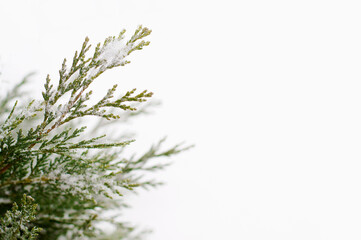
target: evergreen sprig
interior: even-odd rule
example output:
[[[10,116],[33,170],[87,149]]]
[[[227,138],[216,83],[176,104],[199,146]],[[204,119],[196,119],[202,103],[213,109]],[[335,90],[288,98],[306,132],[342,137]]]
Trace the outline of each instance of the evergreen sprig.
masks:
[[[0,119],[5,119],[0,126],[0,206],[1,222],[0,239],[110,239],[137,239],[134,228],[125,223],[116,221],[111,217],[104,217],[104,211],[112,209],[121,209],[127,205],[124,200],[124,193],[139,187],[159,186],[159,181],[147,179],[142,175],[146,172],[162,169],[170,164],[151,160],[174,155],[189,148],[178,145],[162,151],[163,139],[138,158],[138,153],[128,159],[122,156],[124,148],[135,140],[128,140],[109,142],[104,134],[96,136],[89,134],[96,131],[87,131],[87,126],[79,126],[85,116],[98,117],[106,120],[127,119],[145,111],[147,105],[137,112],[134,103],[140,104],[152,97],[152,93],[145,90],[137,93],[135,88],[116,98],[117,84],[107,91],[106,95],[94,104],[87,106],[93,92],[88,88],[101,74],[110,69],[128,64],[127,55],[150,44],[143,39],[152,32],[140,25],[128,41],[124,41],[125,33],[124,29],[117,37],[109,37],[103,43],[96,46],[93,54],[88,57],[91,46],[87,37],[80,50],[76,51],[69,68],[65,58],[59,72],[59,78],[56,85],[48,74],[45,82],[41,100],[32,100],[28,104],[19,106],[18,101],[11,102],[19,97],[20,87],[24,85],[25,81],[15,86],[12,92],[0,100]],[[117,229],[111,236],[93,225],[102,222],[112,223]],[[14,223],[15,219],[25,224]],[[37,204],[32,203],[35,198]],[[21,202],[19,211],[18,203]]]
[[[15,201],[11,209],[6,212],[4,217],[0,221],[0,239],[5,240],[33,240],[37,239],[37,237],[41,229],[35,226],[32,226],[32,222],[34,222],[36,218],[35,216],[36,212],[37,204],[35,204],[33,198],[24,194],[22,200],[21,198],[21,203],[20,208]]]

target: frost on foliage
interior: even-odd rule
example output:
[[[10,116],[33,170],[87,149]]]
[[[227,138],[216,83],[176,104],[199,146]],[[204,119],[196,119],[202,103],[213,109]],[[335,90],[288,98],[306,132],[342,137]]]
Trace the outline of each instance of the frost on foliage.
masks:
[[[131,43],[127,45],[123,43],[122,39],[115,39],[104,46],[101,51],[100,54],[97,59],[103,63],[103,68],[108,68],[109,66],[118,65],[124,65],[125,63],[125,57],[128,56],[129,51],[132,49],[133,45]]]
[[[32,101],[25,106],[11,101],[19,98],[18,94],[9,95],[9,99],[0,99],[0,214],[6,213],[1,220],[0,237],[7,236],[2,239],[34,239],[39,232],[39,240],[48,239],[110,239],[138,239],[132,235],[134,228],[111,217],[105,218],[102,213],[127,206],[124,199],[128,191],[134,191],[136,187],[146,187],[157,186],[160,182],[144,177],[144,173],[162,169],[169,164],[151,160],[171,156],[185,150],[178,145],[162,151],[161,146],[162,140],[142,155],[134,155],[128,158],[123,156],[123,148],[134,141],[122,138],[115,141],[105,140],[105,135],[93,136],[95,130],[87,132],[85,126],[77,126],[84,123],[84,117],[97,117],[107,121],[119,119],[124,123],[124,118],[131,118],[146,110],[136,111],[136,107],[153,96],[151,92],[132,89],[122,94],[117,94],[117,85],[112,86],[99,101],[89,104],[89,100],[92,95],[90,85],[105,71],[129,63],[127,57],[133,52],[147,46],[150,42],[142,40],[152,32],[140,26],[126,42],[124,38],[125,31],[121,32],[118,37],[110,37],[95,47],[94,53],[89,56],[89,38],[85,40],[79,52],[76,52],[69,66],[65,58],[60,70],[58,81],[55,82],[47,75],[41,101]],[[106,222],[113,225],[118,230],[113,234],[106,234],[92,225],[102,222]],[[16,204],[23,194],[34,197],[39,205],[37,216],[35,217],[36,206],[31,198],[24,196],[20,207]],[[116,132],[118,126],[107,126]],[[40,233],[39,227],[44,228]],[[14,93],[20,93],[17,89]]]
[[[71,195],[75,195],[80,199],[85,200],[83,199],[95,200],[96,197],[100,195],[104,195],[111,198],[115,198],[120,196],[121,186],[122,183],[117,183],[115,179],[104,172],[100,171],[94,166],[83,172],[79,173],[69,173],[63,168],[59,167],[52,172],[48,175],[49,183],[53,183],[64,193],[70,193]]]
[[[33,203],[34,199],[24,194],[21,203],[20,207],[14,202],[12,209],[7,211],[4,216],[0,221],[0,240],[17,240],[19,239],[26,240],[36,239],[41,229],[35,226],[32,226],[31,223],[35,220],[35,216],[37,205]]]

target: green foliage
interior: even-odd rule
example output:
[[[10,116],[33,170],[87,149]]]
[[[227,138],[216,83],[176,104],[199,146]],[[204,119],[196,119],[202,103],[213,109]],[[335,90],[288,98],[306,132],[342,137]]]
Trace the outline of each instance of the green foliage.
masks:
[[[147,105],[138,112],[136,106],[150,98],[153,94],[145,90],[138,93],[133,89],[116,97],[117,84],[109,89],[105,96],[95,103],[88,106],[92,91],[88,88],[102,73],[112,68],[128,64],[127,56],[136,50],[140,50],[150,42],[142,40],[152,32],[148,29],[140,26],[128,41],[123,41],[125,32],[121,32],[118,37],[108,37],[103,44],[97,44],[91,57],[87,57],[90,47],[88,38],[85,39],[80,51],[76,52],[69,68],[65,58],[59,73],[59,79],[56,85],[47,75],[41,100],[32,100],[21,107],[15,99],[19,98],[20,88],[25,84],[26,80],[17,85],[9,94],[0,100],[0,119],[4,120],[0,127],[0,213],[4,214],[1,220],[0,238],[8,239],[35,239],[39,232],[39,239],[139,239],[132,226],[118,221],[113,217],[105,216],[104,212],[111,210],[120,210],[127,206],[124,200],[124,194],[139,187],[147,188],[157,186],[159,182],[145,178],[143,173],[162,169],[170,163],[154,160],[164,157],[168,157],[187,149],[179,145],[163,150],[164,138],[142,155],[136,154],[128,158],[123,155],[124,147],[132,143],[133,139],[125,139],[121,141],[107,141],[104,135],[91,135],[99,129],[99,125],[88,131],[87,126],[82,126],[82,118],[87,117],[100,117],[100,126],[104,124],[103,120],[113,122],[118,119],[125,120],[146,112]],[[112,224],[117,230],[110,235],[95,226],[103,221]],[[20,211],[17,204],[23,195]],[[33,197],[38,205],[32,202]]]
[[[0,221],[0,240],[16,240],[20,239],[25,240],[29,240],[36,239],[41,229],[35,226],[32,226],[31,223],[35,220],[35,216],[37,205],[33,203],[34,199],[24,194],[21,202],[20,209],[15,201],[13,207],[5,213],[5,215]]]

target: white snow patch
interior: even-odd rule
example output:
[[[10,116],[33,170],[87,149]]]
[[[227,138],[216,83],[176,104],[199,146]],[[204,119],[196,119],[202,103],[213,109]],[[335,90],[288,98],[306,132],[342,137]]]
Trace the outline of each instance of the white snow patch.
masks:
[[[124,60],[127,55],[128,57],[128,52],[132,49],[133,45],[131,43],[127,45],[122,43],[122,40],[114,40],[102,48],[101,53],[98,58],[99,60],[103,60],[105,63],[104,67],[107,67],[116,64],[120,64],[124,63]]]
[[[109,67],[115,65],[120,65],[125,63],[125,58],[129,55],[129,51],[133,48],[134,43],[124,44],[122,40],[123,39],[117,39],[111,42],[110,42],[102,48],[100,54],[97,58],[96,60],[100,60],[102,63],[100,67],[101,68],[96,68],[90,69],[87,75],[87,79],[90,79],[96,75],[101,71],[105,70]]]

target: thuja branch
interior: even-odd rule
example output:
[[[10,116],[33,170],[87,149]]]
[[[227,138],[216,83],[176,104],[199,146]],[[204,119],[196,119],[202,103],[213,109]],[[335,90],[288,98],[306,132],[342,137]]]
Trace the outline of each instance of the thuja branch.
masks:
[[[57,90],[52,90],[53,86],[49,75],[47,77],[43,94],[44,103],[45,107],[44,112],[44,120],[39,126],[40,132],[37,140],[44,136],[48,135],[54,129],[74,119],[88,115],[99,116],[108,119],[112,119],[119,118],[119,115],[115,115],[106,111],[106,107],[121,108],[119,109],[135,111],[136,109],[126,104],[126,102],[141,102],[145,101],[152,96],[151,92],[144,91],[139,94],[135,95],[135,89],[126,93],[124,96],[110,102],[118,85],[114,85],[103,99],[93,106],[89,108],[84,104],[89,98],[92,93],[90,90],[84,97],[84,93],[94,80],[107,70],[111,68],[131,63],[125,59],[131,53],[136,50],[140,50],[145,46],[149,45],[149,41],[141,40],[150,34],[151,30],[140,26],[135,32],[129,41],[123,44],[123,40],[125,31],[121,31],[118,37],[110,37],[105,40],[102,46],[98,44],[92,57],[86,59],[86,54],[92,45],[88,45],[89,39],[86,38],[79,53],[75,53],[70,71],[66,67],[66,59],[64,59],[61,70],[59,72],[59,78]],[[56,105],[57,101],[69,91],[71,91],[71,95],[67,102],[64,106],[60,105]],[[46,127],[52,122],[54,123],[47,130]],[[29,146],[32,148],[35,143]]]
[[[70,69],[67,67],[65,58],[59,73],[59,80],[55,85],[48,74],[44,86],[43,101],[37,102],[32,101],[23,112],[16,110],[17,103],[16,101],[8,117],[0,129],[0,177],[0,185],[4,186],[10,183],[25,183],[29,181],[27,166],[34,163],[33,157],[40,159],[43,154],[62,154],[73,150],[84,149],[101,149],[115,147],[123,147],[132,141],[128,141],[109,143],[96,143],[99,137],[81,141],[75,144],[68,141],[78,136],[86,128],[76,129],[70,134],[70,128],[66,128],[60,135],[54,135],[53,141],[49,140],[50,132],[71,121],[86,116],[95,116],[104,118],[108,120],[120,118],[119,114],[115,114],[111,109],[119,109],[125,111],[133,111],[137,109],[128,104],[135,102],[143,102],[152,96],[152,92],[143,91],[137,94],[135,89],[115,98],[114,94],[118,85],[113,86],[99,102],[90,107],[86,105],[93,91],[86,91],[96,78],[106,71],[118,66],[123,66],[131,61],[126,60],[127,56],[136,50],[140,50],[150,42],[142,40],[150,34],[151,30],[139,26],[129,41],[123,41],[125,30],[121,31],[117,37],[109,37],[102,44],[98,43],[91,57],[86,56],[91,47],[88,37],[86,38],[79,52],[75,52]],[[31,129],[24,135],[21,127],[24,121],[33,119],[39,115],[43,115],[43,120],[36,127]],[[72,93],[65,103],[58,104],[59,100],[68,92]],[[38,170],[40,160],[36,160],[35,170]],[[13,138],[17,130],[17,138]],[[31,175],[33,175],[33,169],[31,169]],[[33,149],[37,144],[37,148]]]
[[[102,43],[97,44],[93,53],[89,54],[91,46],[87,37],[78,52],[76,51],[68,68],[66,59],[62,62],[58,80],[54,81],[48,74],[45,82],[41,101],[32,101],[25,107],[19,107],[16,101],[12,106],[9,100],[0,101],[0,115],[4,122],[0,127],[0,212],[7,214],[0,223],[0,239],[34,239],[39,234],[40,239],[57,239],[61,236],[71,239],[110,239],[104,232],[91,226],[91,223],[107,222],[114,225],[119,230],[111,235],[111,239],[133,239],[132,234],[133,228],[112,218],[99,218],[106,210],[121,209],[126,205],[123,199],[127,191],[133,191],[138,187],[156,187],[160,182],[143,177],[144,172],[152,172],[168,166],[170,162],[163,162],[162,158],[171,156],[189,148],[178,145],[165,149],[161,146],[164,139],[144,153],[127,158],[122,155],[123,148],[135,140],[107,141],[105,135],[95,136],[85,131],[87,126],[78,126],[75,121],[87,116],[97,117],[110,123],[117,119],[121,122],[142,112],[135,108],[152,97],[152,92],[131,89],[123,94],[117,94],[117,84],[113,85],[99,101],[89,104],[92,95],[91,86],[96,79],[107,70],[128,64],[127,57],[133,52],[149,45],[144,39],[152,32],[148,29],[140,26],[128,40],[124,40],[125,36],[124,29],[118,36],[109,37]],[[2,230],[11,225],[17,235],[8,235]],[[35,205],[30,195],[34,198],[39,206],[38,218],[35,218]],[[11,220],[16,215],[25,225],[18,225]],[[15,94],[8,97],[15,100],[19,90],[16,85]],[[105,128],[95,127],[98,131]],[[34,226],[43,227],[42,231]],[[22,196],[22,204],[18,204]],[[14,207],[10,210],[12,201]]]
[[[56,178],[54,179],[48,178],[44,176],[37,178],[27,178],[20,180],[8,181],[0,184],[0,188],[5,187],[10,185],[12,186],[28,184],[38,183],[42,182],[45,183],[51,180],[56,180]]]

